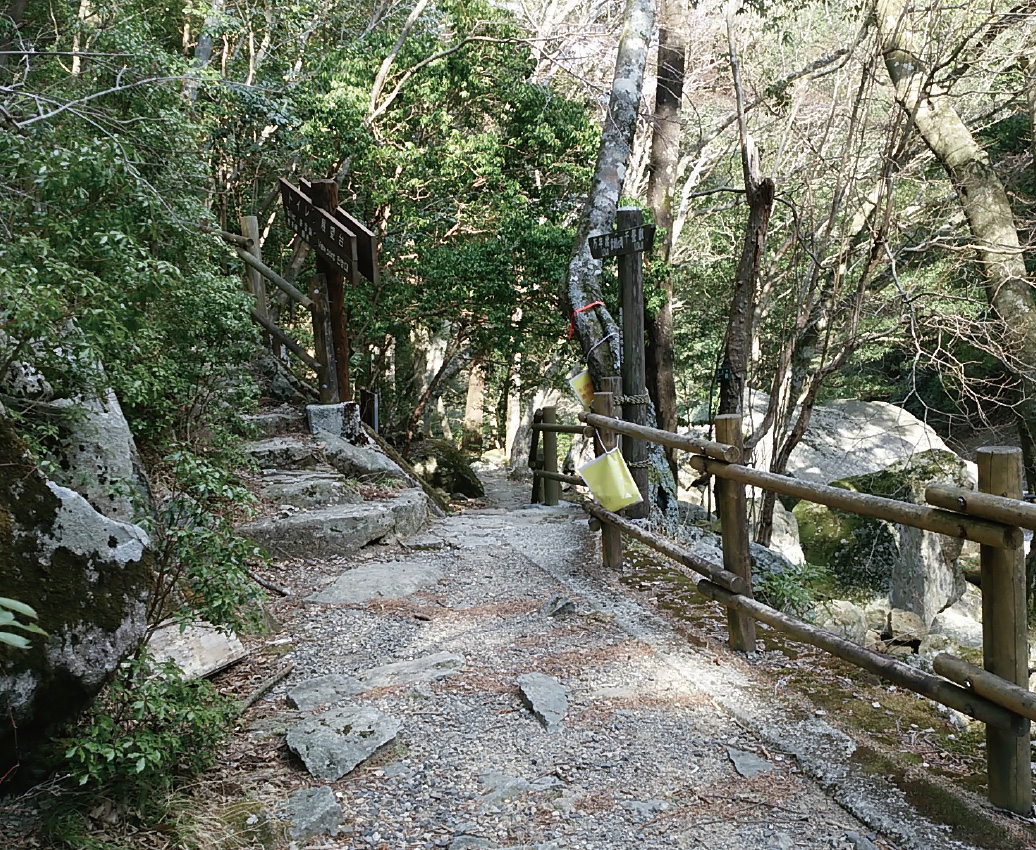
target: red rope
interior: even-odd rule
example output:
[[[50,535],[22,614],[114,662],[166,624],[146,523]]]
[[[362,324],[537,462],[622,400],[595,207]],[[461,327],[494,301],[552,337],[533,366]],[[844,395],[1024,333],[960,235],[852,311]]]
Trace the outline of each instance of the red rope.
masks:
[[[587,305],[573,311],[570,320],[570,326],[567,339],[571,339],[574,333],[574,318],[576,314],[589,310],[596,306],[605,306],[603,301],[594,301]]]

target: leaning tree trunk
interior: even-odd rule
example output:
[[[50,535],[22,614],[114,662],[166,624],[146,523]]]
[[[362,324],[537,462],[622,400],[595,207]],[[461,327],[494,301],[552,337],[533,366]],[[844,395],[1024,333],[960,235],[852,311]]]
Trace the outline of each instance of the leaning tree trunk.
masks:
[[[661,0],[659,8],[659,37],[656,90],[648,173],[647,200],[662,238],[659,252],[664,263],[668,264],[672,249],[672,196],[675,188],[681,132],[681,108],[685,69],[684,0]],[[645,324],[649,343],[645,352],[648,390],[656,410],[658,427],[673,432],[677,430],[677,401],[675,383],[675,350],[672,306],[673,286],[671,276],[667,274],[663,282],[663,303],[655,313],[646,310]],[[677,470],[676,451],[667,448],[666,457],[674,477]]]
[[[734,7],[730,5],[727,16],[728,44],[737,105],[744,182],[749,208],[749,212],[742,254],[738,264],[728,320],[719,385],[720,389],[719,414],[741,414],[749,362],[753,320],[756,309],[756,288],[775,192],[774,180],[762,176],[758,150],[748,132],[736,45],[734,37]]]
[[[589,235],[609,232],[612,228],[631,153],[654,20],[655,6],[653,0],[628,0],[607,114],[605,118],[595,171],[589,195],[581,217],[567,276],[567,293],[574,325],[593,380],[598,387],[602,378],[619,374],[620,332],[613,318],[603,303],[601,284],[601,262],[590,257]]]
[[[1033,468],[1034,446],[1033,424],[1036,420],[1036,303],[1026,271],[1024,257],[1008,196],[988,157],[957,112],[947,91],[931,81],[930,69],[922,59],[923,49],[907,25],[908,5],[906,0],[876,0],[875,10],[883,56],[900,104],[911,115],[924,141],[947,172],[960,199],[971,232],[989,303],[999,321],[998,339],[992,340],[1006,369],[1017,378],[1019,389],[1016,413],[1030,490],[1036,486],[1036,472]],[[1030,612],[1036,607],[1036,559],[1030,558],[1027,579],[1027,593]]]

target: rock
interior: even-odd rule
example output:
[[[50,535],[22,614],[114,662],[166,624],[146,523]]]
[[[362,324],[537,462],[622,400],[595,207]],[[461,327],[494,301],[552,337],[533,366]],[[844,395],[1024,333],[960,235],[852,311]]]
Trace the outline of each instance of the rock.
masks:
[[[568,689],[552,677],[539,673],[529,673],[518,677],[519,694],[523,703],[549,733],[557,731],[561,728],[561,722],[568,711]]]
[[[405,480],[406,476],[400,467],[383,453],[375,448],[356,446],[339,437],[326,433],[320,435],[325,445],[324,454],[328,463],[344,476],[361,480],[380,479],[392,479]]]
[[[850,843],[855,850],[878,850],[878,847],[868,838],[854,831],[848,831],[845,835],[846,840]]]
[[[287,691],[286,698],[289,705],[296,709],[304,711],[338,702],[343,698],[356,695],[363,691],[364,687],[360,680],[352,676],[343,674],[329,674],[304,681]]]
[[[291,794],[287,800],[285,814],[289,824],[287,829],[289,837],[297,841],[304,841],[314,836],[321,835],[336,836],[343,821],[343,813],[332,789],[328,786],[302,789]]]
[[[563,618],[576,614],[576,608],[575,603],[568,597],[561,595],[554,595],[541,606],[540,613],[543,617]]]
[[[947,653],[959,656],[959,646],[951,639],[945,635],[937,634],[929,634],[920,641],[917,654],[921,657],[929,661],[934,660],[935,656],[941,653]]]
[[[284,362],[269,352],[261,352],[252,363],[261,389],[265,396],[293,405],[302,404],[315,400],[317,394],[316,390],[298,379]]]
[[[303,720],[287,731],[286,740],[288,748],[300,758],[312,775],[332,781],[338,780],[376,752],[378,748],[393,740],[401,727],[400,721],[369,706],[334,709]]]
[[[872,629],[868,629],[865,635],[862,645],[867,649],[878,652],[885,652],[886,646],[882,639],[881,633]]]
[[[418,474],[431,485],[448,493],[458,492],[472,498],[480,498],[486,495],[482,483],[472,469],[466,457],[451,444],[441,440],[423,440],[410,445],[406,459],[411,463]]]
[[[400,598],[413,594],[421,588],[436,582],[442,574],[438,567],[422,561],[405,561],[388,564],[367,564],[349,570],[328,587],[306,598],[307,602],[350,605],[361,604],[373,599],[387,599]]]
[[[919,640],[925,637],[929,632],[928,626],[922,618],[913,612],[894,608],[890,611],[888,623],[888,631],[894,640]]]
[[[653,799],[644,801],[633,800],[623,801],[622,806],[631,812],[637,822],[644,823],[653,819],[657,815],[668,810],[672,807],[667,801],[659,799]]]
[[[245,414],[240,418],[252,429],[248,434],[257,434],[263,437],[281,436],[291,432],[301,431],[305,421],[303,416],[295,407],[285,404],[277,408],[261,412],[257,414]]]
[[[273,556],[283,558],[320,558],[351,555],[364,546],[394,531],[395,519],[390,508],[381,503],[358,504],[333,506],[316,510],[301,512],[290,516],[265,519],[245,524],[237,529],[237,534],[264,548]]]
[[[793,565],[800,565],[805,563],[805,558],[800,542],[798,523],[794,514],[786,508],[779,500],[775,500],[773,515],[773,530],[769,549],[779,554]],[[748,506],[750,525],[753,540],[757,529],[762,499],[749,500]]]
[[[296,438],[282,436],[246,443],[244,447],[245,453],[252,457],[262,469],[313,469],[317,464],[318,460],[315,447]]]
[[[393,531],[396,535],[404,538],[413,535],[423,527],[428,517],[428,498],[420,488],[409,488],[399,492],[388,501],[384,502],[391,511],[393,519]]]
[[[728,756],[738,774],[747,779],[751,779],[762,774],[773,770],[773,764],[749,752],[738,750],[732,747],[727,747]]]
[[[345,504],[357,504],[363,501],[341,474],[335,472],[315,470],[311,471],[298,470],[290,473],[278,472],[269,472],[263,475],[262,495],[267,500],[281,505],[286,504],[302,510],[310,510]]]
[[[440,652],[418,658],[391,663],[370,669],[361,677],[363,689],[433,681],[458,673],[466,661],[463,656],[448,652]]]
[[[483,772],[480,777],[487,790],[482,800],[480,808],[484,809],[527,793],[552,790],[564,787],[565,783],[553,776],[543,777],[530,781],[522,777],[510,776],[499,771],[490,769]]]
[[[50,736],[58,725],[75,716],[99,690],[125,657],[138,647],[146,633],[146,599],[151,586],[154,565],[147,536],[139,527],[107,518],[95,510],[81,495],[44,479],[8,420],[0,417],[0,594],[32,606],[39,614],[38,624],[48,636],[32,636],[29,649],[19,650],[1,644],[0,711],[15,722],[0,723],[0,776],[16,763],[13,732],[16,727],[23,765],[37,742]]]
[[[322,439],[331,436],[359,446],[367,446],[370,440],[362,426],[359,404],[355,402],[343,402],[336,404],[311,404],[306,406],[306,415],[310,431],[314,435]]]
[[[245,657],[248,653],[235,633],[222,631],[207,623],[201,621],[183,626],[176,623],[169,623],[158,628],[148,641],[148,647],[157,661],[171,660],[180,668],[186,680],[194,680],[207,677],[229,666]]]
[[[857,606],[850,602],[843,600],[832,600],[823,603],[815,608],[812,615],[813,621],[824,630],[858,644],[863,644],[868,630],[866,618],[863,611]]]
[[[960,646],[977,649],[983,647],[983,628],[982,624],[957,611],[952,607],[936,615],[930,626],[930,633],[942,635],[948,638]]]
[[[71,400],[65,399],[47,403],[39,401],[38,406],[47,410],[50,418],[58,423],[60,462],[52,473],[54,482],[80,493],[100,514],[128,524],[152,512],[153,498],[131,431],[114,391],[109,389],[98,395],[88,395]]]
[[[891,606],[887,597],[877,597],[865,606],[864,613],[868,627],[882,633],[886,630]]]
[[[880,520],[876,520],[802,501],[794,508],[806,557],[810,562],[829,566],[839,582],[849,587],[890,594],[891,606],[916,612],[927,624],[941,610],[958,599],[964,592],[964,580],[956,565],[961,546],[960,540]],[[913,503],[922,503],[925,486],[938,482],[970,487],[967,470],[961,460],[950,452],[933,451],[920,454],[875,473],[834,482],[836,486]]]

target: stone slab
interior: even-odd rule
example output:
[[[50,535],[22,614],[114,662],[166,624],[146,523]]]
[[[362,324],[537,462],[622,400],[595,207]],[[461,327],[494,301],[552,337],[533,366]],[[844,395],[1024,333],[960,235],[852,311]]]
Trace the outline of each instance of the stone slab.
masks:
[[[373,599],[389,599],[406,597],[437,581],[442,575],[442,570],[432,564],[416,561],[408,561],[363,565],[348,571],[326,588],[306,598],[306,602],[347,605],[361,604]]]
[[[249,523],[238,528],[238,534],[251,540],[277,557],[319,558],[351,555],[366,545],[394,531],[396,523],[392,510],[383,503],[365,503],[354,505],[342,505]]]
[[[568,710],[568,690],[555,678],[539,673],[529,673],[518,677],[519,694],[523,703],[549,733],[561,729],[561,723]]]
[[[465,663],[464,656],[448,652],[441,652],[410,660],[396,662],[370,669],[361,677],[364,690],[379,687],[432,681],[456,674]]]
[[[330,674],[305,681],[287,691],[286,698],[291,707],[304,711],[337,702],[345,697],[356,695],[364,690],[364,685],[355,677],[344,674]]]
[[[302,789],[291,794],[287,800],[285,814],[289,823],[287,829],[289,837],[297,841],[304,841],[314,836],[323,835],[336,836],[343,821],[343,811],[332,789],[328,786]]]
[[[369,706],[362,706],[330,710],[319,715],[307,718],[289,729],[286,736],[287,747],[301,759],[310,773],[320,778],[335,781],[346,775],[380,748],[394,739],[401,726],[400,720]]]
[[[155,659],[161,661],[172,660],[180,669],[187,680],[195,680],[209,676],[244,658],[248,653],[235,633],[221,631],[209,624],[200,622],[185,627],[182,631],[179,624],[172,623],[159,627],[152,636],[148,644]]]

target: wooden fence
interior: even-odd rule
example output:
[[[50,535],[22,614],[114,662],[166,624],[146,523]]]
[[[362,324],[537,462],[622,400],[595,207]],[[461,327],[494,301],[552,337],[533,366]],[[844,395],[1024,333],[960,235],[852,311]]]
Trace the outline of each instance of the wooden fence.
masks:
[[[247,267],[246,284],[256,303],[250,310],[250,318],[264,330],[267,343],[274,351],[283,348],[315,372],[318,378],[320,400],[322,404],[338,403],[340,398],[332,327],[325,274],[314,274],[310,279],[307,295],[261,261],[257,217],[245,215],[242,219],[242,235],[221,231],[220,235],[234,250]],[[314,340],[314,355],[310,353],[272,320],[265,280],[269,281],[291,301],[310,311]]]
[[[989,799],[994,805],[1028,816],[1032,810],[1030,720],[1036,720],[1036,696],[1028,688],[1028,648],[1022,527],[1036,530],[1036,506],[1022,502],[1022,462],[1020,449],[997,447],[978,450],[979,492],[937,484],[926,490],[927,505],[917,505],[798,480],[741,466],[741,417],[723,415],[715,420],[716,443],[621,421],[615,415],[616,378],[607,387],[615,392],[596,392],[591,411],[579,415],[584,426],[557,425],[553,408],[536,412],[529,462],[534,474],[533,500],[556,505],[560,483],[582,484],[582,479],[557,472],[556,433],[597,434],[597,453],[614,448],[619,434],[691,453],[690,466],[715,478],[722,537],[723,564],[715,564],[589,500],[583,505],[601,531],[604,567],[620,568],[624,534],[680,564],[702,594],[727,608],[730,646],[738,651],[752,651],[756,649],[755,622],[763,622],[799,641],[818,647],[885,679],[986,723]],[[980,543],[983,607],[983,669],[944,652],[933,660],[937,676],[860,646],[753,599],[746,485],[840,509]],[[542,461],[537,446],[542,435]]]

